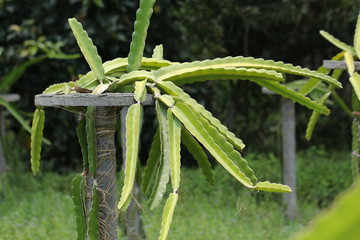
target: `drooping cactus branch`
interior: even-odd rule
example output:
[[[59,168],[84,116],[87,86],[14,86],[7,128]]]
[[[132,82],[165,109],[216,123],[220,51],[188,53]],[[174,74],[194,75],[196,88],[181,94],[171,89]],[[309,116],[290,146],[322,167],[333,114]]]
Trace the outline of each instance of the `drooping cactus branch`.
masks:
[[[121,219],[123,223],[124,234],[126,235],[128,240],[140,240],[145,239],[145,234],[142,219],[140,213],[140,209],[139,205],[137,201],[141,201],[142,193],[138,182],[135,181],[132,192],[133,199],[131,201],[127,210],[125,214],[122,214]],[[120,139],[122,150],[122,158],[126,160],[126,116],[130,107],[126,106],[121,109],[120,114],[120,121],[121,139]]]

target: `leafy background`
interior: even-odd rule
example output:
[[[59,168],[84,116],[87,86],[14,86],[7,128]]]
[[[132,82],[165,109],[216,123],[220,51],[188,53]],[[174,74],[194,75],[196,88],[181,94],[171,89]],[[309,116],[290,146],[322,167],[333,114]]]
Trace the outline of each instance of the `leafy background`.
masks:
[[[238,55],[251,56],[284,61],[315,69],[321,65],[323,59],[329,59],[337,50],[319,35],[319,30],[324,29],[351,44],[356,19],[360,3],[356,0],[330,0],[326,1],[308,0],[295,1],[283,0],[266,1],[254,0],[237,1],[233,0],[159,0],[155,6],[145,51],[148,57],[156,44],[164,44],[164,58],[175,61],[184,61]],[[43,40],[63,44],[62,50],[67,53],[75,53],[79,52],[67,22],[68,18],[75,17],[82,22],[98,49],[103,61],[127,56],[137,5],[133,0],[104,1],[104,7],[99,6],[98,1],[84,1],[80,0],[20,1],[2,0],[0,7],[0,78],[19,64],[40,54],[23,43],[29,39],[41,44]],[[250,83],[237,81],[203,83],[185,87],[187,91],[201,102],[243,140],[247,145],[245,152],[249,154],[255,151],[273,152],[280,157],[280,132],[279,97],[263,95],[259,88]],[[77,115],[58,109],[48,109],[46,117],[45,136],[53,142],[52,146],[44,148],[44,168],[61,172],[80,167],[80,152],[75,133]],[[33,101],[34,95],[42,92],[48,85],[73,79],[89,70],[83,58],[69,61],[49,59],[42,63],[32,66],[20,80],[7,91],[21,94],[21,101],[17,104],[23,111],[32,112],[34,108]],[[336,106],[332,106],[333,116],[322,118],[311,142],[306,142],[303,136],[310,112],[297,106],[298,148],[303,149],[311,145],[324,145],[323,149],[335,148],[349,150],[350,142],[350,119]],[[29,137],[12,118],[7,118],[6,126],[9,132],[7,140],[13,147],[9,153],[12,166],[28,166]],[[147,109],[144,129],[150,129],[142,134],[143,160],[154,130],[154,113]],[[345,85],[339,93],[349,103],[349,86]],[[14,160],[22,159],[26,164],[20,164]],[[15,155],[22,156],[14,159]]]

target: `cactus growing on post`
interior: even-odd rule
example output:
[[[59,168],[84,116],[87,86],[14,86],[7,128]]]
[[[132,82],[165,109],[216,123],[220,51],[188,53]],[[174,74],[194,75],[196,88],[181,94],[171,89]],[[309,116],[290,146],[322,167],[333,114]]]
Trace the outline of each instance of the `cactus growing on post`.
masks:
[[[335,101],[337,101],[344,111],[353,117],[352,128],[352,149],[351,166],[354,179],[359,175],[360,167],[360,120],[359,116],[360,108],[360,74],[355,68],[355,63],[354,59],[360,60],[360,13],[359,13],[355,29],[354,40],[354,45],[350,46],[323,30],[319,32],[323,37],[343,51],[335,56],[330,63],[336,63],[332,61],[345,60],[346,68],[337,68],[333,66],[328,66],[322,67],[318,70],[326,74],[330,74],[330,70],[325,67],[335,69],[332,74],[332,77],[338,79],[342,73],[343,69],[347,68],[349,76],[349,81],[352,87],[353,92],[352,101],[352,110],[340,99],[336,93],[334,88],[330,87],[324,91],[326,92],[319,101],[324,104],[330,96],[330,93]],[[315,125],[319,117],[319,113],[313,112],[309,121],[306,133],[306,139],[310,139]],[[310,79],[299,92],[307,94],[314,90],[320,83],[317,79]],[[359,68],[359,63],[357,63]]]
[[[91,92],[100,96],[104,93],[133,92],[134,102],[129,108],[126,118],[126,151],[124,184],[118,206],[121,212],[126,210],[132,197],[132,190],[138,169],[138,156],[140,132],[142,120],[142,104],[148,92],[154,95],[158,126],[143,175],[142,185],[144,193],[148,198],[148,207],[152,209],[158,206],[164,196],[167,184],[171,182],[172,189],[164,208],[159,239],[166,239],[178,199],[178,191],[180,187],[180,143],[183,142],[198,162],[207,180],[213,184],[214,177],[203,147],[234,177],[247,188],[272,192],[292,192],[288,186],[267,182],[259,182],[250,166],[240,153],[245,146],[243,142],[232,133],[198,102],[181,89],[182,84],[212,80],[249,80],[268,89],[322,114],[329,114],[329,110],[321,104],[283,85],[283,73],[312,77],[336,87],[341,87],[340,83],[329,76],[297,66],[269,60],[240,57],[231,57],[185,63],[175,63],[162,59],[162,45],[155,47],[152,58],[143,57],[144,45],[154,0],[141,0],[135,23],[135,28],[128,58],[117,58],[102,64],[95,47],[80,23],[73,19],[68,20],[82,52],[90,67],[91,71],[74,83],[67,82],[50,86],[43,92],[47,94],[70,94],[80,92]],[[93,187],[86,186],[80,202],[76,197],[75,204],[83,204],[85,220],[78,221],[79,224],[86,224],[86,236],[90,234],[90,239],[115,239],[116,233],[110,238],[103,232],[111,227],[99,218],[95,224],[92,217],[96,218],[97,204],[105,192],[99,188],[99,168],[94,155],[99,153],[99,144],[95,152],[94,149],[99,142],[94,140],[99,134],[94,128],[93,119],[99,116],[93,111],[99,107],[87,107],[87,111],[82,110],[81,114],[85,115],[86,119],[85,135],[79,135],[84,159],[84,173],[91,175]],[[39,147],[33,147],[32,162],[39,163]],[[109,205],[99,204],[98,211]],[[81,226],[79,236],[84,236]],[[80,180],[76,179],[74,186],[78,185]],[[33,174],[39,170],[37,164]],[[34,126],[34,133],[40,131]],[[89,193],[92,197],[84,199]]]

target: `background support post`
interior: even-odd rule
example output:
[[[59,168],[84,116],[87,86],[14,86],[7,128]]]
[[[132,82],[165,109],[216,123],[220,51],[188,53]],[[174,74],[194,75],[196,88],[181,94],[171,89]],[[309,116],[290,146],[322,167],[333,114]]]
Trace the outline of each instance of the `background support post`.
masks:
[[[283,194],[283,199],[286,206],[286,211],[285,213],[288,219],[292,220],[296,218],[297,214],[297,202],[296,179],[296,148],[295,117],[295,103],[282,97],[281,103],[282,123],[282,138],[283,160],[283,179],[285,184],[291,187],[292,193]]]

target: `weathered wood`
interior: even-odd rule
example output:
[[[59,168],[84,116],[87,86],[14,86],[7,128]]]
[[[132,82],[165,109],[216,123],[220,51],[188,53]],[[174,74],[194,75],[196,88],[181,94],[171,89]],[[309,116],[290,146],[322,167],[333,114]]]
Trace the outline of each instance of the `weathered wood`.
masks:
[[[347,69],[347,65],[346,65],[345,61],[339,61],[327,60],[323,60],[323,67],[330,69]],[[355,61],[355,70],[360,70],[360,63],[359,61]]]
[[[283,194],[284,203],[286,204],[286,216],[291,220],[295,219],[297,215],[296,178],[296,151],[295,122],[295,103],[282,97],[281,103],[282,123],[282,145],[283,153],[283,179],[285,184],[291,187],[292,193]]]
[[[93,94],[85,93],[79,93],[75,94],[68,94],[64,95],[56,94],[41,94],[35,96],[35,105],[38,106],[129,106],[135,102],[134,98],[132,93],[106,93],[97,95]],[[154,104],[154,100],[152,95],[148,94],[146,100],[141,105],[150,105]]]

